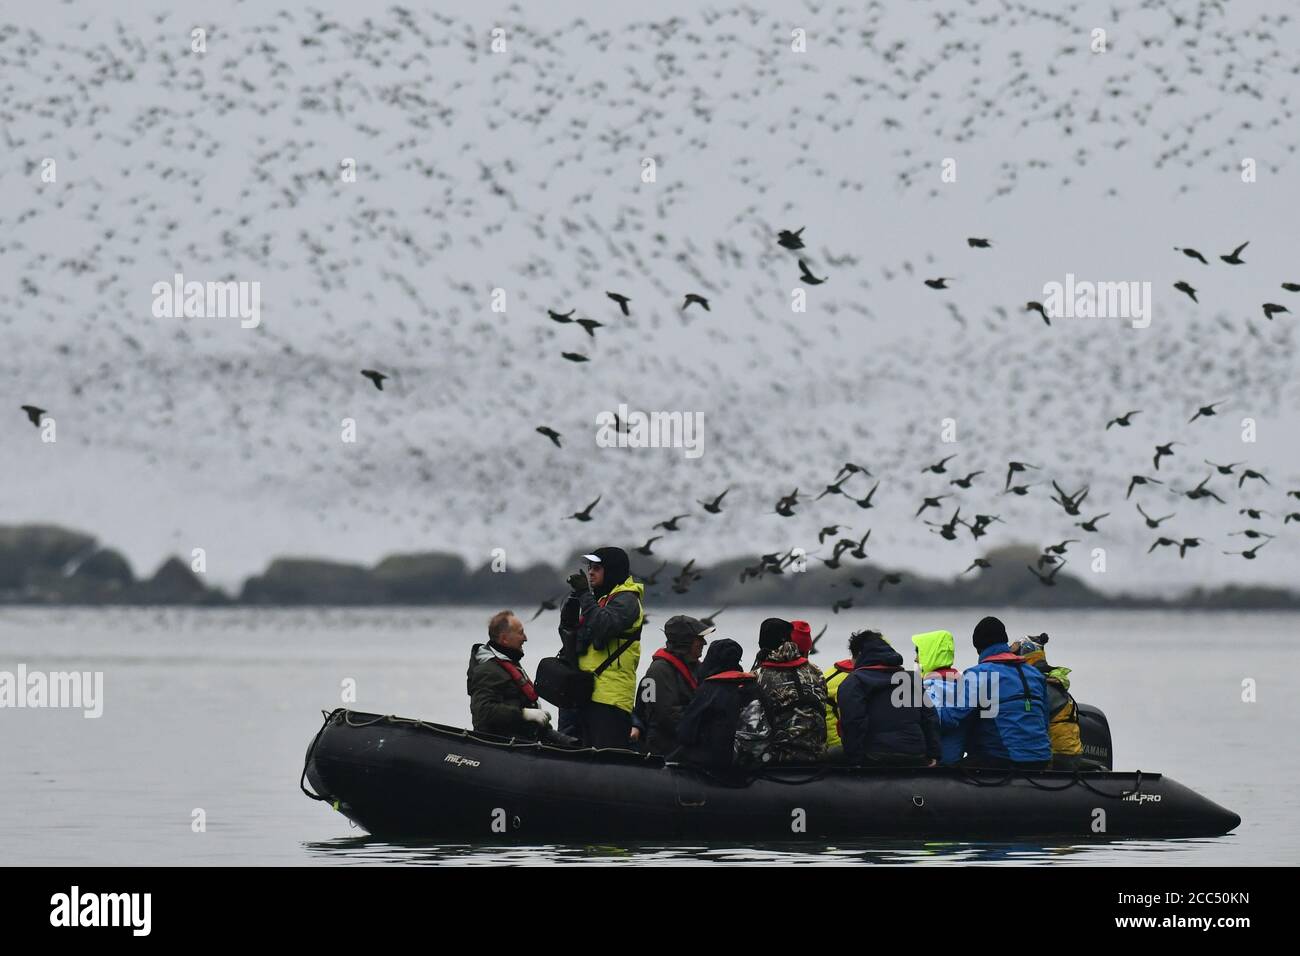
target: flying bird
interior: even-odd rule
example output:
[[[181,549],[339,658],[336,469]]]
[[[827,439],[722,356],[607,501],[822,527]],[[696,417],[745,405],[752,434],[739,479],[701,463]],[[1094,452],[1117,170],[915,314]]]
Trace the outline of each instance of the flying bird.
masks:
[[[802,227],[794,232],[783,229],[778,232],[778,244],[784,248],[791,250],[798,250],[804,248],[804,244],[800,236],[806,227]]]
[[[592,521],[591,513],[594,508],[599,502],[603,496],[600,496],[582,510],[575,513],[567,517],[584,522]]]
[[[628,305],[630,300],[627,296],[617,293],[606,291],[607,297],[618,304],[624,316],[630,316],[630,311]]]
[[[1121,427],[1129,427],[1131,424],[1130,418],[1136,414],[1140,414],[1140,410],[1133,410],[1125,413],[1110,420],[1106,425],[1106,431],[1113,425],[1117,425]]]
[[[1244,264],[1245,260],[1240,259],[1240,254],[1249,244],[1249,240],[1239,246],[1229,255],[1221,255],[1220,258],[1223,262],[1235,265],[1240,264]]]
[[[562,447],[560,439],[562,434],[547,426],[539,426],[534,430],[538,433],[546,437],[558,448]]]
[[[360,374],[370,380],[378,390],[383,391],[383,383],[389,376],[377,371],[368,369],[363,369]]]
[[[685,297],[681,310],[683,311],[692,304],[697,304],[703,307],[705,311],[711,311],[708,300],[701,296],[694,293],[687,293]]]
[[[811,272],[803,259],[799,259],[798,262],[802,281],[810,285],[818,285],[827,281],[827,278],[817,278]]]
[[[31,405],[22,405],[21,408],[26,414],[28,419],[34,426],[39,427],[43,415],[47,414],[47,410]]]

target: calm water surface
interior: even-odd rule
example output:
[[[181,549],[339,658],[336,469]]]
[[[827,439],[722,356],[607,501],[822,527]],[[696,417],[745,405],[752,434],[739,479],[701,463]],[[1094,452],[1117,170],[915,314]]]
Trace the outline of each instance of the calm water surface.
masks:
[[[482,639],[489,607],[405,610],[280,610],[0,609],[0,670],[103,671],[104,716],[91,720],[72,710],[0,709],[0,861],[11,864],[451,864],[520,863],[643,865],[682,863],[923,864],[961,862],[1090,864],[1239,865],[1300,863],[1295,814],[1300,776],[1293,734],[1300,717],[1293,676],[1300,671],[1300,615],[1142,612],[1006,611],[1000,614],[1013,635],[1049,631],[1053,662],[1072,667],[1076,697],[1106,710],[1114,736],[1117,768],[1164,772],[1243,816],[1236,833],[1217,839],[1040,844],[906,842],[827,846],[548,846],[507,849],[396,844],[368,839],[341,816],[301,795],[297,786],[305,750],[321,721],[320,711],[338,706],[344,681],[356,681],[356,709],[418,717],[455,725],[468,724],[465,674],[469,643]],[[903,648],[912,633],[944,627],[958,635],[958,667],[975,662],[968,635],[983,610],[891,610],[835,620],[814,657],[824,667],[841,657],[851,627],[875,626]],[[720,636],[734,637],[752,652],[763,611],[729,611],[718,618]],[[556,650],[555,613],[530,624],[525,666]],[[191,831],[194,809],[206,811],[207,832]],[[1257,683],[1257,702],[1242,702],[1242,681]]]

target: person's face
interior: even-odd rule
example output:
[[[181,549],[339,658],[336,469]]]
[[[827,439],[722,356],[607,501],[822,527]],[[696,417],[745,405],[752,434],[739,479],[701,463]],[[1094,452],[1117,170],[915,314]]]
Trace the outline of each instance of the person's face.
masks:
[[[692,642],[688,657],[689,663],[697,663],[701,658],[705,644],[705,639],[697,637]]]
[[[605,577],[605,570],[602,564],[589,564],[587,574],[590,585],[593,589],[598,589],[603,585]]]
[[[509,625],[507,629],[499,639],[500,645],[508,650],[517,651],[521,650],[527,638],[523,624],[517,617],[512,616],[509,620]]]

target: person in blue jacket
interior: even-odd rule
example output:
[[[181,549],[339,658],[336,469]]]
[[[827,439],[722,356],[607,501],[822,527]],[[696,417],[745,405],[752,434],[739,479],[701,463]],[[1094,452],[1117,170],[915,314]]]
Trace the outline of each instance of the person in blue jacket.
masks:
[[[940,724],[947,730],[964,729],[967,755],[962,765],[970,766],[1037,770],[1050,768],[1052,753],[1048,730],[1047,687],[1044,676],[1021,657],[1011,652],[1005,627],[996,617],[984,617],[973,631],[973,644],[979,656],[979,663],[963,673],[955,705],[939,709]]]

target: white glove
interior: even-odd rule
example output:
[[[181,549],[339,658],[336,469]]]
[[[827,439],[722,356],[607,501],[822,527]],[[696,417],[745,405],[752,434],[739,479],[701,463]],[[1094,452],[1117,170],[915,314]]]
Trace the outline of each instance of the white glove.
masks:
[[[549,713],[538,708],[522,708],[522,715],[524,719],[536,723],[546,725],[550,724],[551,718]]]

